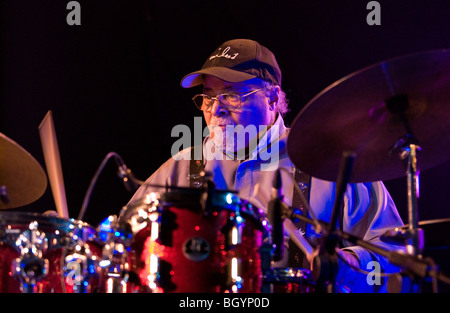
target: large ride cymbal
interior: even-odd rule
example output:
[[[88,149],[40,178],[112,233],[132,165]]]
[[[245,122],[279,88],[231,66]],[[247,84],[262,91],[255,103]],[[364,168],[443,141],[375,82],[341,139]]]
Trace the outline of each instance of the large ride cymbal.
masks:
[[[33,202],[41,197],[45,191],[47,186],[47,177],[42,167],[32,155],[15,142],[0,132],[0,187],[4,187],[7,194],[0,201],[0,209],[7,209],[19,207]]]
[[[330,85],[310,101],[295,118],[288,138],[287,147],[290,158],[298,168],[308,174],[325,180],[336,181],[342,157],[343,151],[353,151],[356,155],[350,182],[366,182],[398,178],[406,175],[405,165],[397,153],[390,153],[392,147],[400,138],[404,138],[407,134],[406,128],[400,116],[387,108],[386,101],[396,96],[408,96],[409,106],[404,113],[411,131],[422,149],[418,153],[418,168],[424,170],[438,165],[450,159],[450,50],[437,50],[418,53],[396,58],[373,65],[353,73]]]

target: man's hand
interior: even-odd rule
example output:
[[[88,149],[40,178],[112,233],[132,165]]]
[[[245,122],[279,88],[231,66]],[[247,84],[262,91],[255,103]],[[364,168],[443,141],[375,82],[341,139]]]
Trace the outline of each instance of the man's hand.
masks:
[[[359,260],[356,254],[348,250],[336,249],[336,253],[338,257],[338,267],[336,277],[336,292],[340,292],[345,293],[351,292],[349,288],[347,287],[348,283],[352,281],[356,277],[355,273],[357,272],[354,270],[360,268]],[[315,249],[308,260],[311,265],[311,271],[315,270],[314,266],[318,264],[314,260],[319,254],[319,249]]]

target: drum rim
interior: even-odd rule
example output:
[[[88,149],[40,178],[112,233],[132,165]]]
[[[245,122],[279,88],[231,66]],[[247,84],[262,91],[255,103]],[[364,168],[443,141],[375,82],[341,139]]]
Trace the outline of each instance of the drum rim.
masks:
[[[261,210],[249,200],[243,199],[231,191],[225,190],[214,190],[215,194],[224,195],[230,194],[239,201],[237,203],[227,204],[222,206],[217,203],[213,203],[213,207],[219,207],[222,209],[227,209],[231,210],[237,206],[244,209],[239,211],[245,215],[243,216],[248,216],[255,220],[263,230],[266,230],[267,219]],[[161,195],[172,194],[183,194],[178,191],[170,191],[166,192],[149,192],[143,196],[130,202],[122,208],[119,217],[119,221],[128,220],[129,218],[136,209],[141,206],[151,206],[153,203],[148,203],[145,199],[148,194],[155,194],[159,196],[157,208],[161,208],[173,206],[179,208],[189,209],[189,207],[177,206],[179,205],[183,205],[183,200],[175,201],[161,200]],[[203,190],[192,188],[190,188],[186,194],[198,194]],[[187,202],[192,205],[194,202]],[[185,206],[186,202],[184,202]]]
[[[38,223],[39,227],[46,228],[50,228],[59,230],[63,230],[66,234],[77,230],[86,229],[90,229],[94,234],[97,230],[91,225],[85,222],[81,221],[71,218],[66,219],[64,218],[53,216],[46,216],[40,213],[34,212],[12,211],[0,211],[0,227],[3,227],[7,225],[27,225],[35,220]]]
[[[281,267],[279,268],[272,268],[268,270],[263,271],[263,280],[267,282],[295,282],[299,280],[309,282],[314,282],[312,275],[312,271],[308,269],[304,268],[294,267]]]

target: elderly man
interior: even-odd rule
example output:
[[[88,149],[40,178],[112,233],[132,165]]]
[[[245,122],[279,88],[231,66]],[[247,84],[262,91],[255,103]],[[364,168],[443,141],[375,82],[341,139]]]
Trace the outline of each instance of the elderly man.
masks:
[[[299,172],[287,154],[286,146],[289,130],[284,124],[283,116],[288,110],[286,97],[281,88],[281,71],[272,52],[255,41],[246,39],[237,39],[224,42],[209,56],[201,69],[185,76],[181,82],[182,87],[187,88],[203,85],[203,92],[193,97],[194,103],[202,112],[210,133],[204,138],[202,147],[189,148],[179,152],[160,167],[135,194],[130,203],[145,196],[153,188],[151,184],[188,187],[195,186],[195,172],[199,169],[211,174],[216,189],[229,190],[236,190],[241,198],[247,200],[268,214],[267,206],[273,195],[273,181],[280,168],[287,169],[281,172],[281,181],[284,203],[288,206],[297,206],[296,193],[293,187],[293,176],[308,192],[309,204],[317,218],[329,222],[335,197],[335,183],[318,179]],[[348,184],[338,227],[345,231],[388,249],[393,248],[378,239],[385,230],[404,225],[394,204],[382,181],[370,183]],[[350,290],[354,292],[386,291],[384,278],[370,281],[367,275],[359,273],[355,268],[370,272],[374,269],[380,270],[378,274],[395,270],[385,259],[358,246],[340,246],[338,253],[340,258],[336,280],[339,291]],[[304,225],[301,231],[314,247],[317,243],[317,238],[321,236],[315,232],[312,225]],[[288,263],[288,257],[273,263],[274,268],[294,265]],[[379,268],[371,267],[375,263]],[[285,248],[285,255],[290,253]]]

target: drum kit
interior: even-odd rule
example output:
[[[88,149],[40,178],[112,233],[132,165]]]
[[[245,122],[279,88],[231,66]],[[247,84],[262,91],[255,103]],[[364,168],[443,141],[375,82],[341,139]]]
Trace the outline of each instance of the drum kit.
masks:
[[[129,203],[116,215],[107,217],[96,228],[82,221],[83,213],[76,219],[69,218],[60,207],[66,195],[59,196],[58,213],[51,211],[42,214],[10,210],[29,204],[42,196],[47,186],[47,177],[38,162],[18,144],[0,133],[0,218],[0,292],[57,293],[210,292],[214,293],[259,292],[314,292],[317,288],[317,279],[310,270],[299,268],[272,268],[273,248],[271,223],[259,208],[237,196],[236,192],[209,188],[206,179],[205,188],[188,188],[165,186],[165,192],[149,192],[145,197]],[[439,50],[405,56],[376,64],[347,76],[328,87],[308,103],[294,120],[287,146],[290,158],[299,169],[317,178],[339,182],[344,186],[350,182],[367,182],[408,176],[408,224],[403,228],[393,230],[383,236],[383,240],[405,244],[408,253],[403,254],[384,250],[343,232],[335,232],[339,236],[387,257],[392,262],[420,279],[428,274],[449,283],[445,275],[427,272],[428,264],[421,256],[425,240],[423,230],[441,222],[418,221],[419,168],[424,170],[448,161],[450,154],[450,51]],[[53,184],[61,184],[61,175],[49,170],[49,164],[59,164],[54,142],[44,145],[53,136],[41,133],[46,161],[54,195],[58,192]],[[345,151],[355,156],[351,167],[342,178],[342,161]],[[318,223],[308,217],[296,216],[309,223]],[[125,168],[123,179],[130,179]],[[312,136],[299,136],[310,132]],[[441,238],[446,246],[449,242]]]

